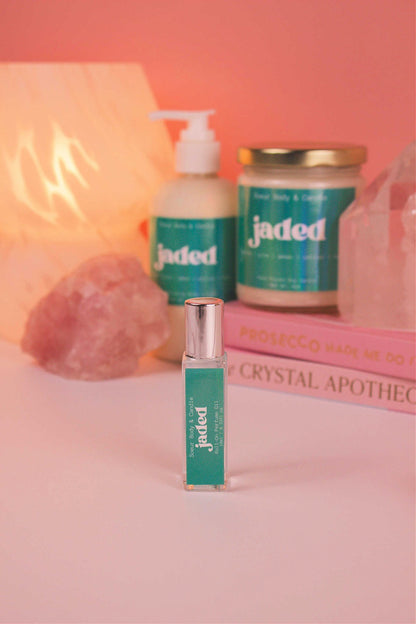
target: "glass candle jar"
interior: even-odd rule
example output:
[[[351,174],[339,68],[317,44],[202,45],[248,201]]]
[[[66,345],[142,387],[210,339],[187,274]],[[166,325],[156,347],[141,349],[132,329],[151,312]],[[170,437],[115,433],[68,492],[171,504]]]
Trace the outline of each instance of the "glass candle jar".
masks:
[[[366,147],[344,144],[337,145],[325,144],[279,144],[266,147],[240,147],[237,158],[244,168],[239,180],[237,295],[242,302],[256,306],[310,311],[334,307],[337,299],[338,229],[339,217],[360,192],[365,184],[360,172],[360,166],[366,159]]]

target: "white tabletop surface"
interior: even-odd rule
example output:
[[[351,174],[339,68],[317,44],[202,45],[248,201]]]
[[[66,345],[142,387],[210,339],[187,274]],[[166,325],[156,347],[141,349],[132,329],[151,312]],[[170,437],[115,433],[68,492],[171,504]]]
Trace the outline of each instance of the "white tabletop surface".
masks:
[[[14,346],[0,342],[0,622],[161,622],[166,623],[233,622],[400,624],[414,622],[414,515],[415,416],[231,385],[229,393],[229,456],[230,490],[219,493],[184,492],[181,483],[181,377],[179,367],[144,357],[136,377],[99,383],[67,381],[38,369]]]

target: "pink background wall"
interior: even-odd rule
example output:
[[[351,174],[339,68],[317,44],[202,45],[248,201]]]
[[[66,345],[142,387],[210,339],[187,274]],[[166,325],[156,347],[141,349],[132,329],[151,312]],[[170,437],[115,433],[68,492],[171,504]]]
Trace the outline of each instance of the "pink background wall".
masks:
[[[415,64],[414,0],[81,0],[0,0],[0,61],[70,61],[138,61],[142,63],[161,107],[184,108],[217,108],[215,126],[223,145],[223,173],[233,179],[239,170],[234,155],[239,144],[269,140],[338,140],[365,143],[369,148],[369,162],[364,172],[370,179],[411,140],[414,134]],[[175,137],[178,129],[172,126],[172,133]]]

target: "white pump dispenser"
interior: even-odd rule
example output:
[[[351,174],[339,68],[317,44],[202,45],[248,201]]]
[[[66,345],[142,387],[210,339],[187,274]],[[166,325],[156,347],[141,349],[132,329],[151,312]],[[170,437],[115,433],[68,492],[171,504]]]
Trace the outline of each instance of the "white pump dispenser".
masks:
[[[208,117],[216,112],[214,110],[192,111],[183,111],[163,110],[150,113],[150,119],[155,120],[165,119],[169,120],[188,121],[188,127],[180,131],[180,139],[176,144],[176,169],[178,173],[193,174],[204,174],[217,173],[220,166],[220,146],[219,142],[215,140],[215,134],[213,130],[208,128]]]
[[[176,120],[189,122],[187,127],[181,131],[179,140],[176,145],[176,168],[179,175],[164,184],[152,202],[150,224],[150,266],[152,278],[169,294],[169,317],[171,328],[171,338],[155,352],[158,357],[179,362],[184,351],[185,340],[184,300],[195,297],[216,297],[226,300],[235,298],[235,238],[237,203],[235,186],[227,180],[217,177],[220,161],[220,145],[215,139],[214,131],[208,128],[208,117],[213,114],[213,110],[197,111],[158,111],[149,115],[152,120]]]

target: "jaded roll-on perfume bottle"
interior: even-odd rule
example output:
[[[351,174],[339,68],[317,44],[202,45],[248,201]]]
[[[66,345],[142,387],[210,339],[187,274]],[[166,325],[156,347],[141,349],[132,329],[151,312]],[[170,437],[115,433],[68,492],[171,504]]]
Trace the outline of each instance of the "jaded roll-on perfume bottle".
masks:
[[[224,302],[219,298],[202,297],[185,300],[185,351],[183,357],[184,401],[184,485],[186,490],[224,490],[226,485],[226,443],[227,357],[224,351],[223,340],[223,324]]]

